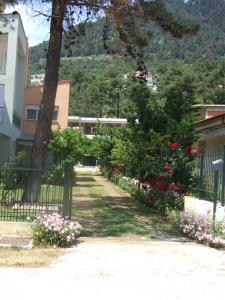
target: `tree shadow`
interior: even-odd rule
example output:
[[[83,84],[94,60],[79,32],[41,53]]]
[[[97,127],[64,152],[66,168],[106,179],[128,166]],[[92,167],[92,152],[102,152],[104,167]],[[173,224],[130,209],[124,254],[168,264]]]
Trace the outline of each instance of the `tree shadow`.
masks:
[[[94,193],[89,195],[93,200],[91,201],[76,201],[74,213],[79,222],[83,225],[82,236],[101,236],[105,237],[109,236],[113,237],[126,236],[147,236],[151,238],[168,235],[177,236],[178,232],[168,223],[163,220],[161,216],[144,205],[145,207],[145,212],[142,204],[133,199],[126,196],[115,197],[103,196]],[[77,206],[77,212],[75,211]]]
[[[85,176],[81,175],[83,176],[78,175],[76,178],[77,182],[96,182],[96,180],[91,176]]]

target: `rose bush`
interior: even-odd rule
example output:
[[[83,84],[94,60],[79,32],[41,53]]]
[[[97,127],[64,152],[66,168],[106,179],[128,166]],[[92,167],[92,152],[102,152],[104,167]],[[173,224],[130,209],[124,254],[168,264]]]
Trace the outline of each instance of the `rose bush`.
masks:
[[[183,147],[174,142],[169,145],[168,152],[163,162],[159,163],[156,168],[152,168],[158,171],[153,173],[150,171],[146,176],[141,179],[141,185],[143,190],[146,195],[146,199],[148,202],[148,204],[159,210],[159,211],[164,214],[168,208],[169,209],[181,210],[183,207],[183,196],[187,193],[194,182],[193,179],[193,164],[195,156],[199,156],[201,152],[201,148],[194,149],[190,146]]]

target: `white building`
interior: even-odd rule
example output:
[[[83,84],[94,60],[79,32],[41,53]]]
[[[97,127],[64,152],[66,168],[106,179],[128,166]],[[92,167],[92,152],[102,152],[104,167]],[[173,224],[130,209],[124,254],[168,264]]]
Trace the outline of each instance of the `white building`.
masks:
[[[75,129],[79,130],[82,133],[91,138],[95,135],[95,130],[97,126],[104,127],[102,126],[111,127],[125,127],[127,124],[127,119],[125,118],[104,118],[88,117],[72,116],[68,116],[68,126]]]
[[[5,159],[15,154],[16,142],[17,137],[19,137],[21,133],[21,123],[23,111],[24,88],[26,84],[27,61],[28,55],[28,45],[21,19],[19,14],[15,12],[16,13],[0,15],[0,94],[0,159]]]

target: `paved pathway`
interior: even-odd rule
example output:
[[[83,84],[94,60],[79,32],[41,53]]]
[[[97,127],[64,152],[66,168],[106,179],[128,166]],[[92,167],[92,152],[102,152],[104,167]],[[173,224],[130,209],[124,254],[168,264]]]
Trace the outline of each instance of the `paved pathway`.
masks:
[[[43,269],[0,269],[0,299],[4,300],[49,299],[133,299],[174,300],[178,299],[185,300],[225,299],[225,253],[192,243],[174,240],[151,240],[111,238],[87,238],[81,244],[73,249],[68,250],[67,254],[49,268]]]
[[[151,239],[147,237],[139,236],[135,237],[119,237],[115,238],[97,237],[81,238],[81,243],[72,249],[68,249],[66,254],[48,268],[36,269],[14,269],[0,268],[0,300],[50,299],[89,299],[104,300],[108,299],[169,300],[178,300],[225,299],[225,252],[206,247],[180,238],[159,238]]]

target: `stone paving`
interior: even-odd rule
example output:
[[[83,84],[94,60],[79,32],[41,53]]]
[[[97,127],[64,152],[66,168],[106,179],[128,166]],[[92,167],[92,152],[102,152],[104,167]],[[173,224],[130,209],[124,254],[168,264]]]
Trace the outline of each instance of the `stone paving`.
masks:
[[[60,258],[56,263],[45,269],[12,269],[0,268],[0,300],[53,299],[99,299],[133,299],[174,300],[179,299],[183,300],[190,299],[196,300],[205,299],[225,299],[225,252],[202,246],[192,242],[176,239],[163,239],[125,238],[85,238],[77,247],[68,250],[66,255]]]
[[[0,268],[0,300],[46,300],[77,299],[84,300],[88,299],[105,300],[111,299],[116,300],[124,299],[153,300],[193,300],[212,299],[220,300],[225,299],[225,252],[203,246],[184,238],[159,236],[153,239],[141,236],[134,237],[98,237],[80,238],[80,244],[73,248],[66,250],[66,254],[48,268],[32,269],[26,269]],[[108,192],[112,197],[117,192],[107,187]]]

